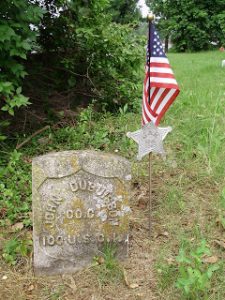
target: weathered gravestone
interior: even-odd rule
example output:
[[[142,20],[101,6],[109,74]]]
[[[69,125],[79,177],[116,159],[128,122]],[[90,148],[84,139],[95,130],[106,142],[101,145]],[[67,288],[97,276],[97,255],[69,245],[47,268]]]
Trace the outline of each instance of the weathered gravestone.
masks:
[[[71,272],[75,271],[91,264],[94,256],[99,255],[102,248],[105,242],[112,242],[117,244],[117,257],[123,257],[127,255],[128,241],[129,215],[130,211],[129,204],[129,182],[131,178],[129,162],[123,158],[115,155],[107,154],[91,151],[64,151],[66,152],[52,153],[38,157],[33,159],[32,175],[33,185],[33,219],[34,227],[33,231],[34,247],[34,269],[36,274],[55,274]]]

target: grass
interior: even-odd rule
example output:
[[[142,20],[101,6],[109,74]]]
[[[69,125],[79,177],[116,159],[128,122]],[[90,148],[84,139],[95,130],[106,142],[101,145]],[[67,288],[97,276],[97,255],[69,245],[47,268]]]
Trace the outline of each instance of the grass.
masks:
[[[177,255],[177,250],[181,248],[184,240],[192,246],[197,246],[202,240],[206,239],[213,254],[217,257],[219,262],[223,266],[224,249],[215,248],[214,239],[224,239],[224,229],[218,228],[219,214],[224,221],[224,209],[221,204],[221,194],[225,184],[224,172],[225,168],[224,158],[225,150],[224,141],[225,137],[224,133],[225,115],[224,107],[225,101],[225,87],[224,76],[225,70],[219,66],[224,55],[218,52],[206,52],[193,54],[170,54],[170,60],[175,70],[177,79],[181,87],[181,93],[166,117],[166,123],[174,127],[174,133],[169,137],[170,141],[168,147],[172,147],[176,154],[176,171],[167,168],[166,172],[174,174],[168,181],[169,185],[163,187],[165,195],[155,213],[158,218],[163,219],[172,236],[170,242],[161,251],[164,257],[170,257],[173,250]],[[164,262],[159,252],[158,261],[161,265],[161,271],[159,279],[159,285],[163,291],[164,299],[172,299],[171,290],[176,291],[175,284],[178,271],[174,266],[170,267],[164,258]],[[206,288],[206,293],[204,297],[199,294],[198,299],[224,299],[224,270],[222,266],[214,275],[213,288]],[[189,295],[181,294],[174,299],[196,299]]]
[[[121,267],[116,257],[117,246],[115,244],[111,243],[105,243],[103,247],[102,252],[100,256],[94,258],[94,262],[97,264],[94,267],[94,271],[95,271],[98,277],[99,282],[101,286],[103,285],[112,284],[112,283],[116,284],[122,281],[123,279],[123,272]]]
[[[179,101],[175,102],[168,115],[167,122],[176,128],[177,138],[183,145],[184,149],[181,154],[180,161],[188,159],[192,168],[194,164],[201,165],[200,171],[202,175],[212,175],[218,178],[224,175],[224,169],[221,163],[223,159],[225,148],[220,149],[225,137],[223,131],[225,121],[224,116],[224,111],[225,97],[224,90],[225,86],[224,77],[224,70],[219,66],[224,54],[217,52],[204,52],[206,53],[172,55],[170,57],[176,72],[177,79],[180,83],[181,93],[179,97]]]
[[[0,237],[0,243],[6,244],[8,240],[16,238],[11,229],[11,224],[25,220],[24,226],[19,238],[22,244],[23,232],[25,237],[30,229],[29,225],[30,197],[30,158],[54,150],[81,149],[89,148],[108,152],[114,152],[130,159],[133,163],[133,186],[131,204],[132,208],[130,257],[127,263],[122,263],[130,282],[138,283],[138,289],[132,289],[124,285],[121,267],[114,260],[111,249],[105,249],[103,262],[97,266],[97,270],[85,270],[74,276],[77,285],[76,298],[71,293],[66,281],[55,281],[34,279],[29,271],[21,277],[25,267],[21,267],[22,271],[14,269],[3,262],[1,272],[11,278],[8,283],[0,281],[0,295],[7,295],[6,289],[17,285],[25,299],[28,293],[21,282],[33,282],[34,288],[30,299],[45,299],[46,290],[54,290],[52,299],[93,299],[115,299],[154,299],[167,300],[204,299],[221,300],[225,299],[224,285],[225,281],[225,250],[222,243],[225,239],[225,136],[224,132],[225,124],[225,69],[220,67],[225,55],[218,51],[187,54],[170,54],[169,58],[182,92],[168,111],[160,126],[169,125],[173,127],[173,132],[166,138],[165,147],[167,154],[167,162],[153,155],[153,236],[150,242],[147,237],[146,224],[148,217],[147,210],[138,208],[138,196],[147,202],[148,196],[148,162],[147,157],[138,164],[135,159],[137,146],[125,136],[125,132],[136,130],[140,125],[140,113],[129,112],[129,107],[121,110],[118,115],[94,113],[91,106],[82,112],[75,127],[69,126],[55,130],[51,129],[34,138],[24,147],[20,149],[19,154],[11,154],[11,161],[8,165],[6,174],[2,176],[0,186],[4,192],[4,197],[0,195],[1,211],[3,220]],[[199,266],[203,273],[215,264],[219,266],[206,285],[203,293],[197,289],[194,295],[185,293],[182,289],[177,287],[177,280],[183,276],[177,257],[182,248],[192,260],[191,251],[196,251],[205,240],[210,253],[200,257],[201,262]],[[1,154],[6,158],[8,152],[13,153],[13,144],[4,144]],[[18,265],[21,258],[16,258],[17,250],[8,253]],[[204,258],[215,257],[216,263],[204,262]],[[14,196],[14,209],[10,204],[10,198]],[[40,138],[45,138],[46,143],[40,143]],[[87,278],[90,283],[87,288]],[[59,282],[62,288],[58,289]],[[9,180],[12,175],[13,182]],[[186,268],[190,267],[186,262]]]

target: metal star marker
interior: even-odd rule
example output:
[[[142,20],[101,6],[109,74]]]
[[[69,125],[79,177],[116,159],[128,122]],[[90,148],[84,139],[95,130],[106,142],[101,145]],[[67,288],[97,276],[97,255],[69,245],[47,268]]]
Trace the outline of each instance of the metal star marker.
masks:
[[[151,152],[155,153],[160,154],[165,157],[165,152],[163,146],[163,141],[167,135],[168,133],[172,131],[172,127],[166,127],[162,128],[155,126],[153,122],[150,122],[144,126],[139,130],[133,132],[129,132],[127,133],[127,137],[132,138],[138,145],[138,152],[137,159],[140,160],[147,154]]]

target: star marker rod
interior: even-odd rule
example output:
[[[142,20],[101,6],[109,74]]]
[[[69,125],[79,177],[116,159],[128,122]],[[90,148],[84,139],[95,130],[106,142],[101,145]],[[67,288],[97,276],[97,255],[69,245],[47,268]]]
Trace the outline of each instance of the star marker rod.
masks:
[[[151,238],[152,228],[152,164],[151,160],[152,155],[150,151],[149,156],[149,238]],[[150,46],[151,38],[151,26],[152,22],[155,18],[153,14],[148,14],[147,17],[147,19],[149,27],[148,46],[148,65],[149,79],[148,77],[149,83],[148,91],[149,105],[150,103],[150,67],[151,49],[151,44]]]

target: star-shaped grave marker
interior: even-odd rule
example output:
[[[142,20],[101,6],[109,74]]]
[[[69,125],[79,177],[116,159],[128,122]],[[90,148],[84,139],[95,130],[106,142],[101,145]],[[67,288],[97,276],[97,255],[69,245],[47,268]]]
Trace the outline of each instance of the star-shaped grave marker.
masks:
[[[147,154],[151,152],[155,153],[160,154],[165,157],[165,152],[163,146],[163,141],[167,135],[168,133],[172,131],[172,127],[165,127],[163,128],[155,126],[153,122],[150,122],[142,127],[141,129],[133,132],[129,132],[127,133],[127,137],[132,138],[138,145],[138,152],[137,159],[140,160]]]

